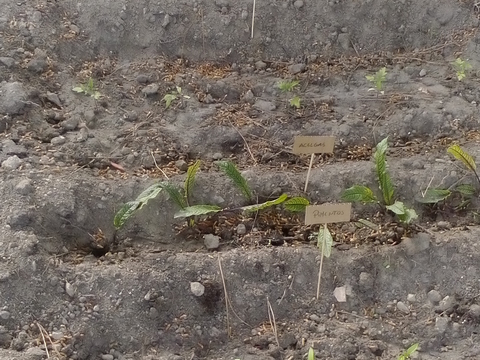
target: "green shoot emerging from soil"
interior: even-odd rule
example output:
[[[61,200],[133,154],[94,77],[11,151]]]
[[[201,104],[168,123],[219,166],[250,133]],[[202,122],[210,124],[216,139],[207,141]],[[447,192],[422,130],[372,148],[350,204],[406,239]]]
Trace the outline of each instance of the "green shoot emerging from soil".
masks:
[[[72,89],[75,92],[79,93],[83,93],[92,97],[96,100],[97,100],[101,97],[101,93],[96,89],[93,78],[90,77],[86,83],[78,85]]]
[[[297,80],[281,80],[277,85],[279,89],[283,92],[291,92],[301,83]]]
[[[313,348],[309,348],[307,360],[315,360],[315,353]]]
[[[411,358],[411,354],[412,355],[417,351],[419,344],[417,343],[415,343],[406,350],[399,355],[398,360],[407,360]]]
[[[175,90],[165,95],[162,100],[165,102],[165,109],[167,109],[171,106],[172,102],[182,97],[186,99],[190,98],[191,97],[182,94],[182,88],[178,86],[176,86]]]
[[[447,152],[455,157],[456,159],[461,161],[466,167],[469,170],[474,174],[476,178],[480,185],[480,178],[476,170],[476,164],[474,159],[470,154],[463,150],[460,146],[456,145],[451,145],[447,150]]]
[[[471,64],[467,61],[460,58],[457,58],[452,64],[453,67],[456,72],[456,74],[458,81],[461,81],[465,79],[467,75],[467,72],[472,69],[472,68]]]
[[[375,169],[377,179],[383,200],[383,205],[398,216],[399,220],[407,224],[418,217],[415,210],[407,207],[401,202],[395,200],[394,193],[394,187],[387,169],[386,154],[388,147],[388,137],[378,143],[373,157],[375,162]],[[361,185],[353,185],[353,186],[345,190],[342,195],[342,199],[350,202],[373,203],[380,203],[377,197],[374,193],[371,188]]]
[[[298,96],[293,97],[295,98],[290,99],[290,105],[291,107],[295,107],[296,109],[300,109],[301,105],[301,98]]]
[[[385,67],[383,67],[376,72],[375,75],[366,75],[366,79],[372,83],[375,87],[375,88],[378,92],[382,92],[383,90],[386,79],[387,72]]]

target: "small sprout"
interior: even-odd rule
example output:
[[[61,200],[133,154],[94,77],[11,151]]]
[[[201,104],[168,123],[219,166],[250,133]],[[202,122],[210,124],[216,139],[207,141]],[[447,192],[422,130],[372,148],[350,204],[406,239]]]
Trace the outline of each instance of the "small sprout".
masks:
[[[277,85],[279,89],[283,92],[291,92],[301,83],[297,80],[281,80]]]
[[[461,81],[466,78],[467,74],[468,71],[472,69],[472,68],[471,64],[467,61],[460,58],[457,58],[452,64],[456,72],[457,77],[458,81]]]
[[[417,343],[415,343],[406,350],[399,355],[398,360],[407,360],[411,358],[411,354],[412,355],[417,351],[419,344]]]
[[[96,89],[93,78],[90,77],[86,83],[85,84],[81,84],[73,88],[72,91],[79,93],[83,93],[92,97],[96,100],[97,100],[101,97],[101,93],[98,91]]]
[[[186,99],[189,99],[190,97],[182,94],[182,88],[178,86],[176,86],[176,89],[170,93],[166,94],[163,98],[162,100],[165,102],[165,109],[168,109],[173,101],[179,98],[180,97],[182,97]]]
[[[372,83],[377,91],[382,93],[383,91],[384,83],[386,80],[387,70],[386,72],[386,67],[383,67],[376,72],[375,75],[366,75],[366,79]]]
[[[298,96],[296,96],[290,100],[290,106],[297,108],[295,109],[300,109],[301,105],[301,98]]]

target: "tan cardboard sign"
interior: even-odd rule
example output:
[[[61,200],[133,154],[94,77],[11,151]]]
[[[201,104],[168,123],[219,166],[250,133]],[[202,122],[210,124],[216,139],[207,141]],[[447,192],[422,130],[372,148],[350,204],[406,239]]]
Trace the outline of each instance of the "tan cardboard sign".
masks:
[[[331,204],[327,204],[307,206],[306,210],[305,219],[305,225],[322,224],[340,222],[349,222],[351,214],[351,203],[335,203]]]
[[[294,138],[293,153],[296,154],[303,154],[326,153],[333,153],[335,138],[334,136],[297,136]]]

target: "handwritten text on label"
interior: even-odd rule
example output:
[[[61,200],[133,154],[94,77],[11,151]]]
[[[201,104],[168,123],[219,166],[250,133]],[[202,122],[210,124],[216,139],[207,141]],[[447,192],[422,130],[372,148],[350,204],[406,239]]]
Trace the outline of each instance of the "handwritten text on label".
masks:
[[[350,221],[351,207],[351,203],[338,203],[336,204],[326,204],[309,206],[308,205],[306,209],[305,222],[306,225],[319,224],[341,222],[346,222]]]
[[[303,154],[326,153],[333,153],[335,137],[331,136],[296,136],[294,140],[293,153],[298,154]]]

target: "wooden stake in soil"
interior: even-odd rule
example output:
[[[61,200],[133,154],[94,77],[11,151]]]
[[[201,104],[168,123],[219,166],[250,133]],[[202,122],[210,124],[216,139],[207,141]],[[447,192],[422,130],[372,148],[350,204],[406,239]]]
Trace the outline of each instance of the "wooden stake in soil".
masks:
[[[252,40],[254,36],[254,30],[255,16],[256,4],[256,0],[253,0],[253,5],[252,18],[251,35]]]
[[[294,154],[311,154],[311,156],[304,189],[304,192],[306,192],[313,163],[315,153],[333,153],[335,137],[331,136],[296,136],[294,140],[293,151]]]

